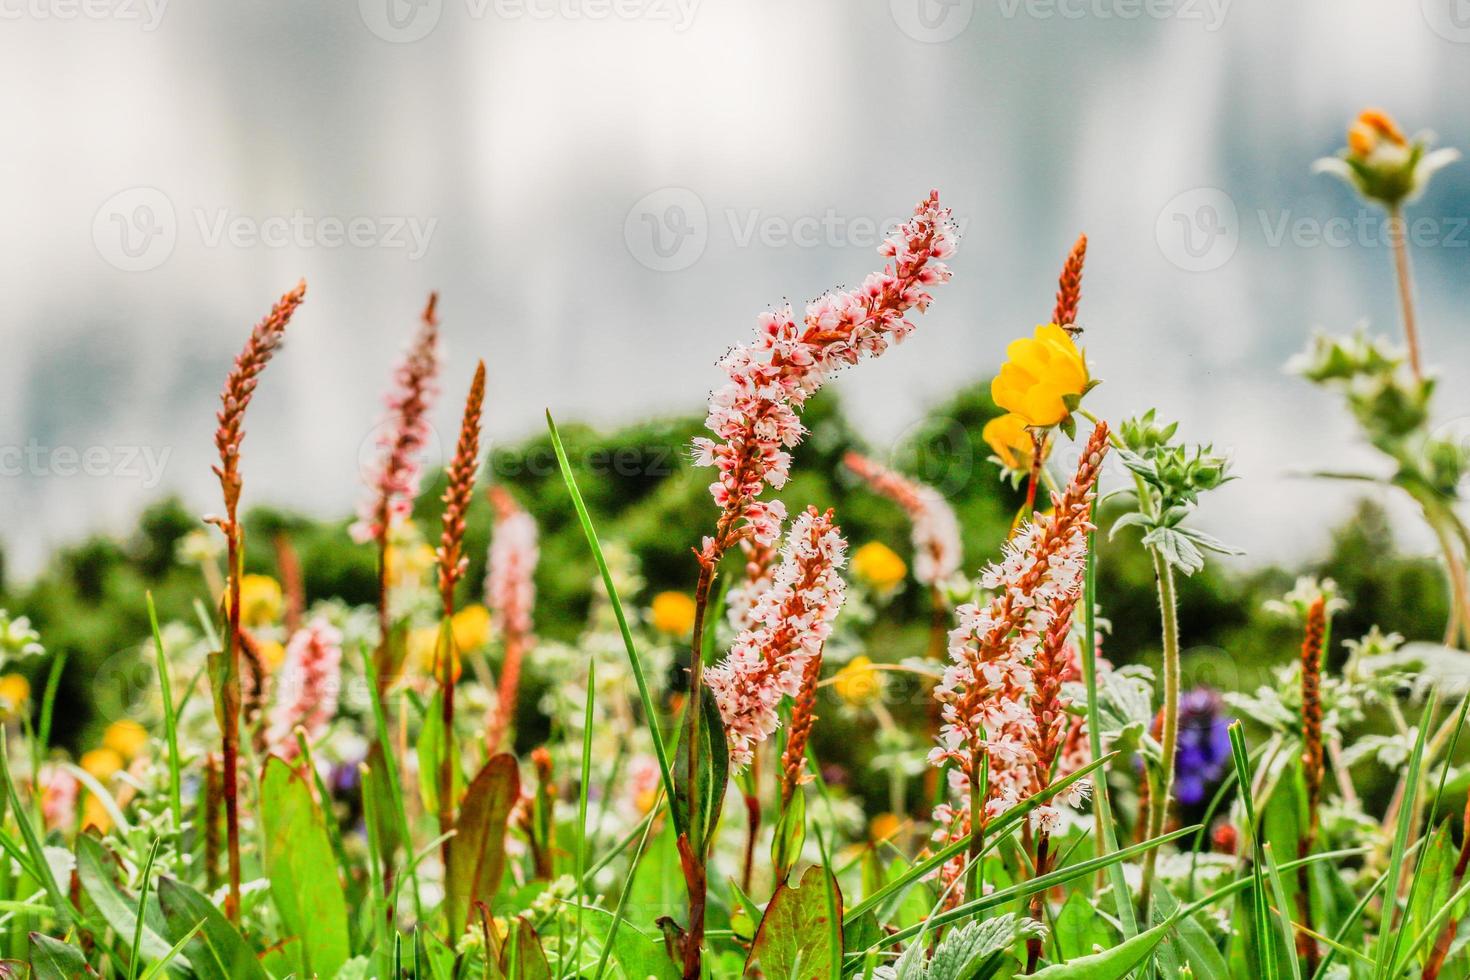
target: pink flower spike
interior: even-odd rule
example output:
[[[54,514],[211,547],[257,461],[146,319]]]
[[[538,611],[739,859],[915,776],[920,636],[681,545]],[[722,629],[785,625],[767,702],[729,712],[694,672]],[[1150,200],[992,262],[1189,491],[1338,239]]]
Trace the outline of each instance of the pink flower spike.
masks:
[[[1078,470],[1065,493],[1053,496],[1054,512],[1022,527],[1006,546],[1001,561],[984,570],[980,584],[996,594],[983,608],[973,602],[956,609],[958,624],[949,637],[950,661],[935,692],[943,722],[930,761],[936,766],[951,761],[950,778],[960,806],[967,807],[970,784],[984,760],[988,760],[988,793],[979,826],[1049,785],[1052,764],[1066,735],[1060,686],[1071,666],[1066,645],[1069,620],[1081,590],[1093,489],[1107,446],[1107,426],[1098,424],[1085,448]],[[1034,812],[1035,829],[1047,830],[1061,815],[1050,805]],[[1062,802],[1081,803],[1081,789]]]
[[[782,560],[772,576],[770,587],[753,603],[748,614],[752,625],[738,634],[723,662],[704,670],[704,682],[715,696],[729,740],[731,764],[740,769],[751,763],[755,747],[775,732],[779,721],[776,709],[783,696],[797,696],[808,661],[820,654],[845,597],[845,585],[838,572],[846,561],[846,543],[829,510],[822,514],[810,506],[793,521],[782,552]]]
[[[293,733],[298,726],[304,728],[310,741],[319,738],[336,713],[341,686],[342,634],[325,619],[320,616],[291,636],[288,642],[283,663],[274,681],[275,701],[270,716],[266,739],[271,750],[290,760],[300,751]]]
[[[876,492],[891,499],[902,507],[911,521],[914,556],[913,569],[915,579],[923,585],[935,586],[947,580],[959,570],[962,554],[959,524],[953,510],[941,494],[932,487],[904,477],[853,451],[846,455],[843,463]]]
[[[386,419],[378,440],[378,456],[373,465],[369,481],[370,492],[359,507],[359,518],[349,530],[353,540],[362,543],[372,541],[385,542],[392,528],[408,518],[418,492],[423,460],[422,455],[432,433],[429,414],[438,396],[437,378],[441,356],[436,312],[437,294],[431,294],[422,316],[419,332],[395,369],[393,386],[385,399]]]
[[[732,349],[718,362],[728,381],[711,395],[706,425],[717,438],[695,440],[695,463],[717,467],[718,479],[709,489],[722,512],[715,534],[700,552],[700,561],[711,568],[731,545],[750,534],[759,540],[772,534],[771,523],[754,520],[748,507],[768,486],[779,489],[789,476],[791,450],[806,433],[796,412],[836,370],[884,352],[891,343],[901,341],[914,327],[905,317],[912,308],[923,312],[932,298],[927,287],[948,281],[951,274],[942,260],[953,254],[955,235],[948,210],[940,206],[934,191],[878,250],[892,260],[880,272],[869,275],[858,290],[828,293],[808,305],[799,325],[790,306],[760,314],[753,342]]]

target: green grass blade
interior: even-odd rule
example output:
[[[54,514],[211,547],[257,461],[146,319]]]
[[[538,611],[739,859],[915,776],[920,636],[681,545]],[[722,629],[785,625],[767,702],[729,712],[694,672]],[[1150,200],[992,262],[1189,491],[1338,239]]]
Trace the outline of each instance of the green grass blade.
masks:
[[[586,846],[588,799],[591,769],[592,740],[596,691],[595,660],[589,658],[587,678],[578,806],[577,850],[575,864],[577,910],[576,915],[576,938],[573,956],[574,973],[580,970],[580,960],[583,937],[583,920],[584,878],[586,867]]]
[[[1470,694],[1461,700],[1460,707],[1455,716],[1455,725],[1451,732],[1450,741],[1440,768],[1440,775],[1434,796],[1425,812],[1431,823],[1440,806],[1451,763],[1454,757],[1465,721],[1467,708],[1470,708]],[[1405,901],[1405,909],[1413,909],[1420,883],[1420,872],[1425,853],[1429,849],[1425,848],[1419,851],[1415,858],[1414,869],[1410,876],[1410,889]],[[1399,962],[1398,955],[1398,948],[1403,938],[1403,931],[1398,929],[1395,933],[1395,962]]]
[[[402,787],[397,769],[397,759],[392,746],[385,713],[379,691],[379,682],[373,655],[364,644],[361,650],[370,695],[369,699],[379,746],[384,760],[385,777],[392,797],[396,802],[395,817],[405,854],[412,854],[412,840]],[[416,918],[422,922],[423,917],[416,874],[414,872],[413,889]],[[395,892],[398,883],[395,876]]]
[[[1241,723],[1236,721],[1231,723],[1229,733],[1232,755],[1243,808],[1245,812],[1245,828],[1249,836],[1253,856],[1251,878],[1253,932],[1259,969],[1264,980],[1278,980],[1279,966],[1266,891],[1264,860],[1251,785],[1251,771]]]
[[[25,846],[34,859],[31,870],[46,892],[56,916],[63,925],[73,921],[73,910],[46,860],[43,845],[21,804],[9,769],[7,736],[4,726],[0,726],[0,775]]]
[[[1375,976],[1382,980],[1389,980],[1402,938],[1402,930],[1393,930],[1399,885],[1419,787],[1419,776],[1429,727],[1438,701],[1436,693],[1430,692],[1420,718],[1414,746],[1405,776],[1404,793],[1396,825],[1384,900],[1381,929],[1377,940]]]
[[[1196,832],[1198,826],[1189,826],[1119,850],[1104,856],[1095,857],[1066,868],[1062,868],[974,899],[933,916],[926,921],[896,932],[883,938],[875,945],[851,955],[860,957],[870,951],[908,940],[925,930],[969,918],[981,912],[1019,900],[1106,868],[1110,865],[1145,853],[1149,850]]]
[[[193,928],[184,934],[178,942],[173,945],[165,957],[154,963],[148,968],[139,980],[151,980],[161,974],[164,970],[198,934],[203,927],[204,921],[200,920]]]
[[[882,904],[897,893],[941,866],[956,855],[968,849],[971,835],[965,835],[911,867],[903,874],[859,902],[843,915],[844,926],[851,928],[864,915]],[[988,840],[986,850],[993,848],[1033,810],[1074,783],[1090,775],[1116,758],[1117,753],[1111,753],[1054,782],[1043,791],[1028,798],[1005,812],[993,822],[987,833]]]
[[[183,823],[181,795],[181,760],[179,754],[177,734],[177,719],[174,708],[170,676],[155,605],[151,591],[145,596],[156,657],[156,664],[164,716],[165,739],[168,751],[169,779],[169,804],[175,834],[181,833]]]
[[[609,926],[596,970],[594,974],[594,980],[602,980],[612,952],[617,931],[626,914],[626,905],[640,864],[650,838],[654,822],[651,818],[647,823],[626,875],[612,922]],[[661,801],[656,801],[654,806],[650,809],[650,814],[657,813]]]
[[[155,838],[142,871],[139,890],[138,905],[134,932],[130,948],[128,974],[129,980],[136,978],[141,959],[141,949],[145,925],[147,900],[153,866],[161,844],[161,838]]]
[[[1437,911],[1396,962],[1394,975],[1403,975],[1407,969],[1411,960],[1429,941],[1438,935],[1455,908],[1461,902],[1470,894],[1470,880],[1466,880],[1461,886]]]
[[[1090,758],[1103,758],[1098,698],[1096,642],[1097,570],[1096,531],[1088,534],[1083,597],[1084,630],[1081,645],[1082,666],[1086,690]],[[1107,782],[1106,769],[1100,769],[1093,777],[1093,803],[1101,836],[1096,846],[1099,856],[1117,850],[1117,841]],[[1137,933],[1132,898],[1120,865],[1114,865],[1107,869],[1125,940]],[[1094,498],[1090,519],[1095,523],[1097,504]]]
[[[1278,868],[1275,862],[1271,844],[1267,842],[1261,847],[1276,906],[1284,946],[1291,969],[1293,980],[1302,980],[1298,958],[1294,955],[1295,941],[1294,928],[1286,893]]]
[[[1337,932],[1329,944],[1330,948],[1319,964],[1311,980],[1323,980],[1326,976],[1328,968],[1336,957],[1338,948],[1343,945],[1346,937],[1356,923],[1361,919],[1372,899],[1387,881],[1387,871],[1379,875],[1362,896],[1348,915],[1339,926]],[[1417,851],[1423,844],[1426,839],[1422,838],[1411,847],[1411,851]],[[1281,870],[1288,870],[1288,865],[1282,865]],[[1370,966],[1374,962],[1369,960]]]
[[[680,810],[672,802],[677,798],[668,752],[663,740],[655,707],[627,620],[593,524],[573,474],[553,418],[548,409],[546,416],[552,444],[565,483],[602,579],[621,634],[636,684],[664,784],[665,797],[677,822]],[[680,833],[687,833],[687,828],[677,827]]]

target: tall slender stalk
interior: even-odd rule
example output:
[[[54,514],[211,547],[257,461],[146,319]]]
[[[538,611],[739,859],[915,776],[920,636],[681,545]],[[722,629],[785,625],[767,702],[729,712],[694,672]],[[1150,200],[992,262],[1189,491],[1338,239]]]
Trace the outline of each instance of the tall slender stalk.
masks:
[[[222,732],[223,788],[226,818],[229,889],[225,912],[231,921],[239,923],[241,882],[238,797],[239,723],[241,692],[239,665],[243,643],[241,624],[241,578],[243,570],[243,530],[237,514],[243,483],[239,468],[240,449],[244,435],[243,420],[262,371],[278,348],[291,317],[305,297],[304,280],[279,299],[268,315],[255,326],[243,349],[237,357],[222,390],[215,441],[221,460],[213,469],[220,481],[225,508],[224,515],[206,518],[219,527],[227,541],[228,581],[228,644],[215,677],[217,711]]]
[[[1400,204],[1394,204],[1388,208],[1388,230],[1394,264],[1402,321],[1411,369],[1416,382],[1423,379],[1422,364],[1412,288],[1412,277],[1406,239],[1406,222]]]
[[[1308,611],[1305,635],[1301,653],[1302,740],[1303,744],[1302,764],[1307,793],[1308,822],[1298,841],[1298,857],[1306,858],[1314,846],[1320,821],[1319,810],[1325,771],[1325,756],[1322,737],[1321,664],[1327,629],[1326,600],[1319,594]],[[1298,915],[1302,929],[1296,937],[1297,950],[1309,975],[1315,972],[1320,956],[1316,941],[1312,934],[1312,923],[1309,867],[1303,865],[1298,868]]]
[[[480,360],[467,397],[456,452],[448,468],[440,545],[436,552],[439,588],[446,624],[455,614],[454,594],[456,585],[468,568],[468,559],[462,556],[465,519],[478,470],[481,417],[485,386],[485,366]],[[454,740],[455,666],[458,651],[454,649],[453,630],[441,630],[442,655],[439,673],[443,739],[439,778],[439,831],[445,838],[440,848],[445,868],[449,867],[451,833],[454,820],[454,753],[450,750]]]
[[[1163,693],[1160,760],[1157,792],[1151,793],[1148,820],[1148,838],[1155,838],[1163,833],[1172,792],[1178,737],[1181,664],[1176,594],[1172,568],[1158,549],[1150,547],[1149,551],[1154,565],[1161,613]],[[1144,915],[1148,915],[1157,860],[1156,851],[1149,851],[1144,859],[1140,900],[1140,907]]]

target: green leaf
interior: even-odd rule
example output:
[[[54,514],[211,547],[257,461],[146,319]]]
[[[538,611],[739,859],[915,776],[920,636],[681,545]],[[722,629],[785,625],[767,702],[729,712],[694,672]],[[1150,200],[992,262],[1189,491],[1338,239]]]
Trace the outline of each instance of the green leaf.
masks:
[[[657,722],[658,716],[619,596],[596,533],[569,463],[556,426],[548,409],[546,416],[550,437],[560,470],[602,579],[620,631],[639,694],[644,716],[660,769],[668,802],[673,805],[677,792],[665,744]],[[680,819],[677,807],[672,807],[676,824]],[[685,827],[677,826],[679,833],[687,832]]]
[[[933,980],[943,980],[990,976],[1001,964],[1017,940],[1044,936],[1045,930],[1041,924],[1027,917],[1019,917],[1014,913],[1006,913],[991,919],[972,921],[945,933],[929,962],[926,975]]]
[[[457,741],[452,737],[446,737],[442,714],[442,692],[436,690],[426,710],[416,743],[419,773],[420,795],[427,812],[436,816],[440,812],[439,789],[442,768],[447,753],[451,772],[453,793],[457,798],[462,791],[463,781]],[[447,617],[441,625],[438,643],[441,657],[447,644],[451,642],[449,622]]]
[[[1156,948],[1175,926],[1175,919],[1169,919],[1110,949],[1041,969],[1032,975],[1035,980],[1121,980],[1147,960]]]
[[[468,926],[476,903],[491,904],[500,885],[505,865],[505,841],[507,820],[520,795],[519,771],[515,758],[506,752],[491,758],[472,781],[463,799],[456,825],[456,834],[449,842],[449,864],[446,883],[446,911],[452,934],[456,936]]]
[[[198,927],[199,931],[194,940],[186,945],[190,962],[196,974],[205,980],[267,980],[267,975],[260,965],[254,953],[236,930],[206,897],[193,888],[167,876],[161,876],[158,881],[158,895],[169,939],[177,943]]]
[[[1054,937],[1062,962],[1091,954],[1099,948],[1105,948],[1114,938],[1095,909],[1095,896],[1084,890],[1076,890],[1071,893],[1058,914],[1054,926]]]
[[[697,796],[697,813],[700,819],[694,846],[707,852],[719,819],[729,779],[728,743],[716,699],[707,693],[700,698],[701,720],[699,727],[700,746],[698,751]],[[676,757],[676,811],[680,816],[676,823],[681,826],[689,826],[690,805],[688,779],[688,735],[689,725],[681,725],[681,736]]]
[[[806,870],[798,887],[785,882],[778,887],[766,909],[754,940],[747,968],[758,962],[765,976],[776,978],[827,978],[833,970],[832,951],[828,936],[832,925],[829,915],[829,888],[837,891],[837,907],[841,907],[840,890],[836,882],[824,868],[814,865]]]
[[[76,850],[78,880],[87,896],[110,927],[121,936],[134,936],[139,924],[139,917],[135,909],[136,901],[121,890],[117,884],[113,870],[115,862],[102,843],[89,834],[78,836]],[[144,911],[140,950],[150,959],[159,960],[168,955],[171,943],[162,936],[164,924],[156,906],[150,904]],[[175,969],[186,972],[189,966],[187,958],[179,957],[174,960]]]
[[[83,954],[78,948],[33,931],[29,936],[31,967],[36,980],[69,980],[97,975],[87,964]]]
[[[778,880],[784,881],[801,853],[806,833],[805,794],[798,788],[781,814],[775,829],[772,843],[771,858]]]
[[[267,758],[260,784],[260,818],[264,840],[264,863],[273,898],[287,933],[298,938],[302,975],[335,976],[351,955],[347,904],[322,813],[317,806],[308,783],[283,759],[274,755]]]
[[[1419,790],[1419,776],[1429,727],[1438,703],[1437,695],[1431,694],[1425,704],[1418,726],[1416,739],[1404,778],[1404,792],[1391,851],[1386,895],[1395,896],[1401,877],[1403,864],[1414,817],[1415,803]],[[1382,978],[1388,977],[1403,938],[1403,929],[1393,929],[1397,902],[1386,901],[1376,945],[1376,975]]]
[[[1230,973],[1228,967],[1214,940],[1202,925],[1191,917],[1183,917],[1178,920],[1177,946],[1197,978],[1227,977]],[[1178,901],[1167,889],[1160,886],[1156,893],[1156,905],[1161,915],[1172,918],[1180,908]]]

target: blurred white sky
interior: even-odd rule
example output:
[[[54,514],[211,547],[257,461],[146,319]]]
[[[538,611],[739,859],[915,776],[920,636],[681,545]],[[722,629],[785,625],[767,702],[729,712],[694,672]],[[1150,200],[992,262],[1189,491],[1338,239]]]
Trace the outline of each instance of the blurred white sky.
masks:
[[[909,344],[837,381],[852,414],[881,445],[955,387],[995,368],[1007,341],[1050,311],[1058,266],[1079,230],[1091,236],[1081,317],[1101,387],[1089,401],[1111,418],[1155,405],[1192,436],[1233,450],[1242,479],[1209,502],[1207,524],[1260,559],[1309,555],[1346,506],[1342,490],[1286,479],[1286,471],[1367,458],[1335,402],[1280,371],[1314,324],[1344,331],[1360,320],[1397,332],[1389,259],[1381,243],[1314,239],[1327,219],[1360,213],[1345,187],[1308,173],[1313,158],[1335,151],[1355,110],[1376,103],[1452,146],[1470,146],[1470,14],[1463,1],[1248,3],[1214,0],[386,0],[193,4],[141,0],[0,0],[0,111],[9,135],[0,166],[4,358],[0,360],[0,530],[14,568],[32,570],[50,548],[96,527],[124,531],[146,500],[177,490],[202,511],[215,507],[210,441],[217,388],[252,323],[301,275],[311,293],[251,412],[246,452],[247,497],[336,515],[357,499],[358,451],[372,429],[390,366],[429,290],[438,288],[451,363],[439,423],[449,430],[476,356],[489,365],[488,428],[497,440],[538,432],[543,411],[607,424],[696,406],[718,378],[712,362],[768,305],[856,282],[877,264],[873,233],[937,186],[966,229],[954,276]],[[1433,222],[1416,254],[1427,352],[1447,377],[1439,409],[1446,420],[1467,416],[1470,165],[1458,165],[1415,210]]]

